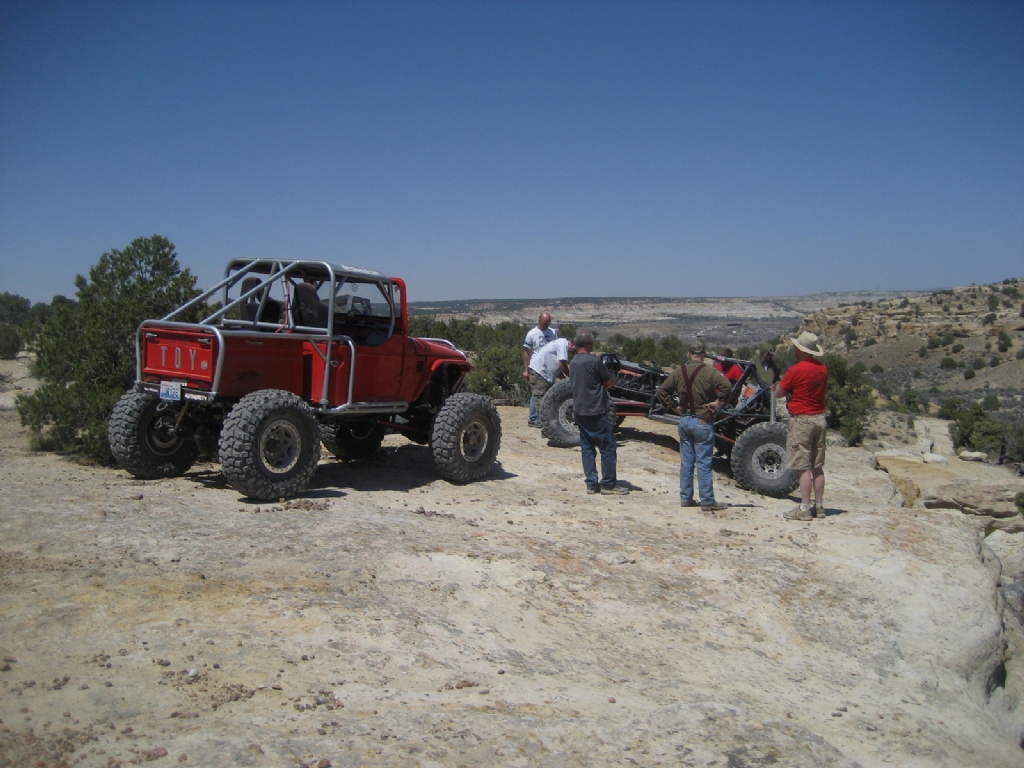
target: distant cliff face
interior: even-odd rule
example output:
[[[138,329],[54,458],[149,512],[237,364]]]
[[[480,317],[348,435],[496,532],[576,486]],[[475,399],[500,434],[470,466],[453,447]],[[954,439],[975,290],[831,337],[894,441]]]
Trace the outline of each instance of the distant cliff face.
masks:
[[[802,327],[819,335],[826,350],[846,353],[852,364],[861,363],[880,392],[897,394],[909,387],[928,396],[933,403],[953,395],[971,400],[994,394],[999,400],[999,410],[1018,418],[1024,417],[1024,293],[1024,280],[1013,278],[1000,283],[943,290],[927,294],[848,303],[810,313],[803,318]]]

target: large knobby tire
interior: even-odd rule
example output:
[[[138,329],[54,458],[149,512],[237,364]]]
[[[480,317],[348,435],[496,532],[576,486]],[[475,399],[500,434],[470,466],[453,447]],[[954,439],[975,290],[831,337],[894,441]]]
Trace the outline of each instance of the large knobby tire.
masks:
[[[166,405],[153,394],[130,391],[121,396],[114,408],[109,421],[108,435],[110,450],[119,466],[138,479],[152,479],[179,476],[185,473],[194,463],[198,455],[198,448],[192,440],[175,435],[175,428],[182,405]]]
[[[325,448],[338,458],[347,459],[355,459],[367,457],[377,452],[381,445],[385,431],[383,425],[370,421],[334,421],[322,425],[322,441]]]
[[[543,436],[557,447],[572,447],[580,445],[579,430],[574,418],[572,386],[570,379],[563,379],[555,382],[545,395],[538,410],[538,418],[541,424]],[[608,398],[608,415],[616,429],[625,418],[616,415],[614,402]]]
[[[449,397],[437,414],[431,428],[430,445],[435,466],[442,477],[452,482],[463,483],[479,480],[490,473],[500,447],[501,433],[500,418],[495,407],[489,398],[477,394],[459,393]]]
[[[219,452],[223,471],[229,485],[250,498],[270,501],[295,495],[306,489],[319,461],[321,430],[313,412],[300,397],[286,391],[269,389],[251,393],[240,400],[226,416],[221,434]]]
[[[545,395],[541,402],[538,414],[543,436],[557,447],[571,447],[580,445],[579,431],[574,418],[573,407],[573,394],[570,380],[564,379],[555,382]]]
[[[787,424],[780,422],[762,422],[751,426],[739,435],[732,449],[730,461],[735,481],[741,488],[774,497],[788,496],[799,484],[799,472],[785,467]]]

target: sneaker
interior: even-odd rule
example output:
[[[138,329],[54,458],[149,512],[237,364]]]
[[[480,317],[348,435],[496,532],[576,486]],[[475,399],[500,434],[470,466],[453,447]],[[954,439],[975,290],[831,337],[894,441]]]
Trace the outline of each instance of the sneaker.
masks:
[[[784,513],[784,519],[788,520],[803,521],[808,521],[812,520],[814,516],[811,508],[800,505]]]
[[[685,501],[681,501],[680,504],[683,507],[694,507],[699,506],[699,502],[698,502],[691,498],[691,499]]]
[[[621,485],[617,485],[607,489],[603,488],[601,490],[602,494],[617,495],[628,495],[630,492],[629,488]]]
[[[728,504],[720,502],[714,502],[710,504],[702,504],[701,507],[702,511],[708,512],[713,511],[719,511],[727,509],[729,506]]]
[[[824,519],[827,513],[823,505],[818,504],[814,508],[814,514],[816,518],[820,519]]]
[[[542,426],[540,422],[528,422],[528,426],[534,428],[541,428]]]
[[[587,494],[601,494],[601,490],[600,486],[587,486]]]

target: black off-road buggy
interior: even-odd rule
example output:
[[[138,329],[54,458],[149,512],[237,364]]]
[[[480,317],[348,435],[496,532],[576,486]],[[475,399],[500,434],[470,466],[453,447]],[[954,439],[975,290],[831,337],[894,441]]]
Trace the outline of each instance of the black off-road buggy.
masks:
[[[790,494],[798,485],[799,473],[785,468],[786,424],[776,420],[774,396],[769,386],[761,379],[755,362],[715,356],[715,360],[734,363],[742,369],[742,377],[734,384],[727,402],[714,424],[716,455],[729,461],[734,478],[740,487],[766,495],[780,497]],[[602,354],[603,363],[615,374],[615,385],[608,391],[617,427],[628,416],[637,416],[678,425],[679,416],[665,411],[655,392],[670,373],[658,367],[629,361],[618,353]],[[556,381],[544,398],[538,410],[544,436],[556,447],[571,447],[579,444],[579,432],[573,417],[572,391],[569,379]]]

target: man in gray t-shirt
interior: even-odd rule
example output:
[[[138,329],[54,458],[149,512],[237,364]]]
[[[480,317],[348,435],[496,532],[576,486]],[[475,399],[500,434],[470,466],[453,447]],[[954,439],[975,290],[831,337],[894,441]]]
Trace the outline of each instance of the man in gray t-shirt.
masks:
[[[615,378],[599,358],[592,354],[594,342],[593,334],[587,330],[580,330],[575,339],[577,353],[569,366],[573,397],[573,413],[580,435],[581,454],[587,492],[623,495],[629,493],[629,489],[616,483],[617,455],[612,421],[608,414],[608,400],[607,389],[614,385]],[[596,463],[596,454],[599,449],[601,456],[601,475],[599,483]]]

